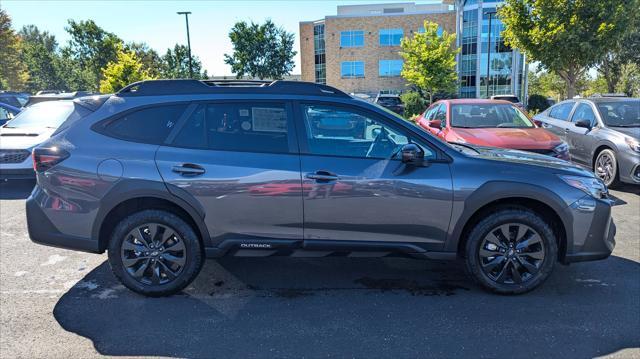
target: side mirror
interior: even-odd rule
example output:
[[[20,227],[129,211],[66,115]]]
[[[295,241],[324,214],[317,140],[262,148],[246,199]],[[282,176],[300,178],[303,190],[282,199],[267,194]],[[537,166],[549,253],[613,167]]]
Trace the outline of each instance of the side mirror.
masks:
[[[584,128],[591,129],[591,121],[584,119],[580,119],[575,122],[575,126],[578,127]]]
[[[404,163],[414,163],[424,159],[424,153],[422,149],[417,145],[413,143],[408,143],[402,147],[401,151],[402,161]]]
[[[442,128],[442,124],[441,120],[432,120],[430,121],[429,122],[429,126],[435,128]]]

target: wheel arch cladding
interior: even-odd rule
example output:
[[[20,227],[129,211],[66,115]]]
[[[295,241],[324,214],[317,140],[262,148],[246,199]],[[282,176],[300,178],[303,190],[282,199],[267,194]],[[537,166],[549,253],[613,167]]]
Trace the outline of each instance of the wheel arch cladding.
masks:
[[[124,181],[115,186],[101,201],[101,205],[92,230],[93,238],[98,238],[100,252],[104,252],[107,247],[110,236],[117,223],[126,216],[135,212],[147,209],[157,209],[170,211],[180,217],[193,227],[204,248],[211,245],[208,231],[203,220],[206,213],[196,201],[195,205],[171,194],[163,183],[141,180],[134,181]]]
[[[519,183],[492,182],[484,185],[474,192],[465,202],[465,208],[452,233],[452,240],[447,249],[454,250],[460,255],[464,252],[464,248],[468,235],[472,229],[483,217],[499,208],[515,207],[531,209],[550,223],[558,242],[558,260],[563,261],[572,237],[572,226],[571,219],[562,215],[567,205],[555,194],[541,187]],[[496,199],[496,192],[502,194]]]

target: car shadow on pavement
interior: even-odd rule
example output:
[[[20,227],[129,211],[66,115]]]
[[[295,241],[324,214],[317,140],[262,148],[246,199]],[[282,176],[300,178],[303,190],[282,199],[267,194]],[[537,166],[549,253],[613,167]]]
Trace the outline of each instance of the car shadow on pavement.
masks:
[[[522,296],[500,296],[486,293],[467,280],[460,263],[446,263],[399,259],[351,259],[229,258],[207,262],[197,280],[181,294],[165,298],[146,298],[127,290],[116,281],[106,262],[97,267],[61,297],[54,308],[53,316],[64,329],[90,339],[100,354],[122,356],[158,356],[198,358],[297,357],[335,356],[340,357],[515,357],[528,356],[551,357],[591,357],[640,346],[640,304],[640,264],[617,256],[604,261],[556,267],[556,271],[541,288]]]
[[[34,187],[37,181],[33,180],[0,180],[0,200],[11,200],[24,199],[28,198]]]

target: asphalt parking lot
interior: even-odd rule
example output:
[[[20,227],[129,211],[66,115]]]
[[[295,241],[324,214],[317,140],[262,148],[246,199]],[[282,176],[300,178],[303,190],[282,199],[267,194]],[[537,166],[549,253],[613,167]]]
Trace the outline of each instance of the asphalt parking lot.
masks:
[[[297,259],[285,258],[208,260],[197,280],[182,294],[167,298],[149,299],[132,293],[119,284],[111,273],[105,255],[95,255],[40,246],[29,242],[23,204],[34,183],[0,183],[0,358],[84,358],[100,356],[169,356],[203,358],[298,357],[511,357],[640,357],[640,196],[637,187],[611,192],[618,200],[614,210],[614,218],[618,226],[617,245],[612,257],[604,261],[558,266],[545,285],[532,293],[514,297],[487,294],[467,279],[460,264],[400,259]]]

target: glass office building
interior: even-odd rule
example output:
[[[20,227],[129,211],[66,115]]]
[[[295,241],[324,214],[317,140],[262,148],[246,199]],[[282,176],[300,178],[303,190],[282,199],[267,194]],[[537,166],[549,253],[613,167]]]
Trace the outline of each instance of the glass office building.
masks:
[[[508,94],[514,94],[520,98],[522,102],[526,101],[527,66],[523,55],[507,46],[501,35],[503,25],[496,15],[496,8],[503,2],[492,0],[458,0],[456,4],[457,14],[456,24],[458,33],[457,40],[461,50],[458,56],[458,70],[460,85],[459,96],[463,98],[487,98],[493,95]]]

